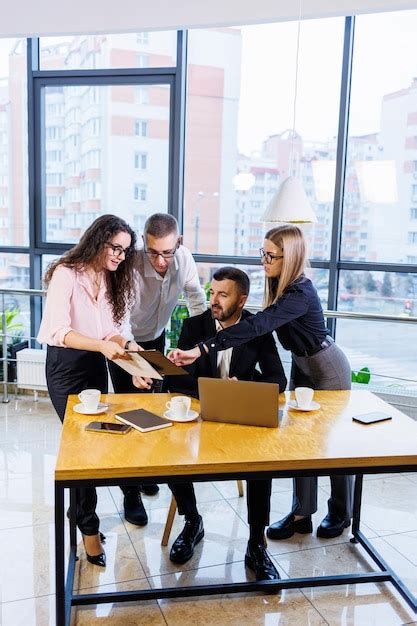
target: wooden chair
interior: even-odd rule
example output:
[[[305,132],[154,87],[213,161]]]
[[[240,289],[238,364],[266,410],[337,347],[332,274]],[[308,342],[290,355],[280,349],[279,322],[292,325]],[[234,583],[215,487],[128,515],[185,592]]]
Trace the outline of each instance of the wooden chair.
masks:
[[[177,505],[174,496],[172,496],[170,506],[168,513],[166,522],[161,543],[162,546],[167,546],[171,531],[177,509]],[[239,497],[243,497],[244,493],[243,486],[243,481],[237,479],[237,485]]]

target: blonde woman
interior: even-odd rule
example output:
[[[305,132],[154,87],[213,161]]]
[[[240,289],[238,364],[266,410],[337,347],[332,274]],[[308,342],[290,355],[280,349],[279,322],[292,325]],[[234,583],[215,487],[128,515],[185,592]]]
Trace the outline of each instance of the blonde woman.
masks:
[[[306,263],[306,246],[302,231],[295,225],[283,225],[267,231],[260,253],[265,275],[265,309],[220,332],[214,337],[188,351],[174,350],[168,355],[177,365],[189,365],[204,353],[222,350],[243,344],[256,337],[275,330],[282,347],[292,352],[292,363],[290,389],[300,386],[307,386],[316,389],[334,390],[351,389],[351,368],[345,355],[328,334],[319,297],[313,284],[304,274]],[[299,477],[294,480],[293,506],[290,514],[268,527],[267,536],[271,539],[287,539],[297,532],[305,535],[313,531],[311,516],[317,509],[317,477]],[[331,495],[328,501],[328,513],[317,528],[317,535],[324,538],[338,537],[350,524],[352,513],[354,476],[331,476]]]

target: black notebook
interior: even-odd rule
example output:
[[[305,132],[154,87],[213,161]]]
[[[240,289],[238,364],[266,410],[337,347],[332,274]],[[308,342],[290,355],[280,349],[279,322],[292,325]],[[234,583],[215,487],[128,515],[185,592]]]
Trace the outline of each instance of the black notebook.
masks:
[[[153,413],[144,409],[136,409],[134,410],[126,411],[115,414],[115,418],[124,423],[129,425],[142,432],[146,432],[172,426],[172,422],[168,421]]]

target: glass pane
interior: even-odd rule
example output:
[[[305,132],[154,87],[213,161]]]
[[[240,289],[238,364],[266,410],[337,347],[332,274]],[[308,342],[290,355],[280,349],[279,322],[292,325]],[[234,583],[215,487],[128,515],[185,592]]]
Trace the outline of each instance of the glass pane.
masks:
[[[28,135],[27,122],[27,80],[26,57],[26,39],[0,39],[0,245],[28,245],[29,240],[28,229],[28,187],[27,164]]]
[[[86,35],[55,37],[44,37],[40,39],[40,65],[42,70],[85,69],[128,68],[146,68],[167,67],[176,66],[176,49],[177,35],[176,31],[158,31],[156,32],[141,32],[125,34]]]
[[[337,310],[400,316],[417,316],[417,274],[402,274],[390,272],[364,271],[349,271],[345,270],[340,272],[338,300]],[[405,328],[409,328],[408,324]]]
[[[46,217],[46,241],[75,243],[95,218],[104,213],[115,213],[125,219],[140,233],[146,217],[157,211],[163,211],[167,209],[170,103],[170,87],[166,85],[128,85],[106,86],[57,86],[45,88],[44,148],[45,166],[44,176],[46,195],[42,200]]]
[[[9,343],[17,343],[23,335],[29,335],[30,329],[30,302],[28,296],[10,293],[4,294],[0,293],[0,331],[2,331],[1,312],[8,311],[6,323],[6,333],[11,339]],[[0,283],[2,288],[13,289],[25,289],[29,288],[29,255],[24,254],[0,253]]]
[[[353,371],[357,372],[363,368],[368,368],[371,374],[369,382],[372,389],[390,390],[394,393],[401,393],[401,390],[413,390],[417,393],[417,376],[415,364],[415,348],[417,340],[417,328],[411,324],[392,323],[360,320],[339,320],[337,322],[336,340],[348,357]]]
[[[400,12],[358,16],[356,20],[347,168],[342,239],[342,259],[377,262],[417,263],[417,140],[416,71],[417,41],[415,35],[417,24],[417,11]]]
[[[303,21],[301,29],[295,128],[293,116],[297,27],[295,22],[232,28],[189,31],[185,178],[185,242],[195,253],[257,256],[265,229],[260,217],[282,181],[291,173],[300,177],[320,222],[310,229],[312,258],[329,259],[335,175],[335,163],[344,19],[331,19]]]
[[[239,265],[234,265],[248,274],[250,281],[250,292],[247,304],[250,306],[262,308],[264,292],[264,279],[265,275],[261,265]],[[308,268],[306,273],[316,286],[323,308],[327,307],[329,271],[324,269]],[[200,282],[207,289],[215,271],[226,265],[219,263],[197,263]]]

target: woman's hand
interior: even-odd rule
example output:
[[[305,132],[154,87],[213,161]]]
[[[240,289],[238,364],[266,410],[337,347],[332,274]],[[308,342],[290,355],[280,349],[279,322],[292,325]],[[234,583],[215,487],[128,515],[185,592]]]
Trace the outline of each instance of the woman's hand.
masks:
[[[193,363],[196,359],[200,357],[200,349],[197,347],[187,350],[175,349],[169,352],[167,356],[172,362],[179,366],[189,365]]]
[[[133,376],[132,379],[134,386],[140,389],[150,389],[152,385],[153,381],[151,378],[135,376]]]
[[[143,351],[143,348],[138,344],[137,344],[135,340],[130,340],[128,344],[128,348],[129,352],[132,351]]]
[[[100,342],[99,350],[107,359],[112,360],[119,358],[125,355],[125,349],[117,343],[112,341],[104,341],[104,340]]]

